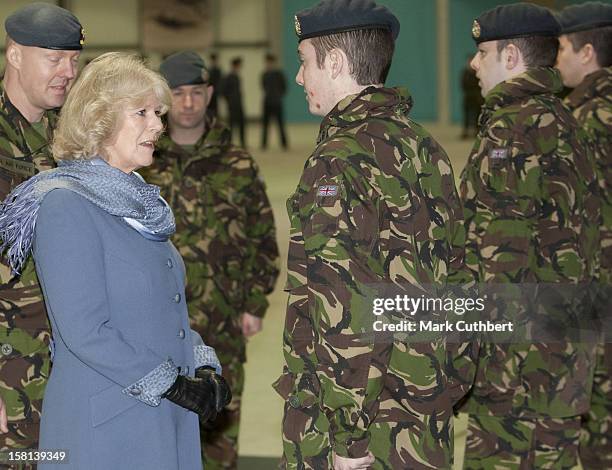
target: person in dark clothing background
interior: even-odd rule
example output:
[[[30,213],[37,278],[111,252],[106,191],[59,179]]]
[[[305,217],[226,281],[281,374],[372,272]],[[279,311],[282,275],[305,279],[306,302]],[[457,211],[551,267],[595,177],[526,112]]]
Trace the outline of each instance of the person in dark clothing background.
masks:
[[[222,77],[222,73],[220,68],[218,64],[218,53],[211,53],[210,55],[209,68],[208,66],[209,76],[208,83],[213,86],[214,91],[220,90],[221,81]],[[213,93],[212,97],[207,109],[207,115],[211,118],[217,117],[218,113],[218,108],[217,93]]]
[[[476,135],[478,123],[478,117],[480,113],[480,109],[484,101],[481,95],[479,82],[474,71],[470,66],[471,56],[468,56],[466,64],[462,72],[461,79],[461,87],[463,94],[463,129],[461,139],[467,139],[470,135],[470,127],[472,130],[472,136]]]
[[[281,144],[284,150],[288,146],[284,123],[283,106],[283,98],[286,92],[287,86],[285,75],[276,65],[276,57],[272,54],[266,54],[266,70],[262,75],[261,84],[264,91],[263,116],[262,141],[262,150],[267,147],[268,126],[271,119],[276,119],[279,129]]]
[[[241,80],[239,73],[242,66],[242,57],[234,57],[231,62],[231,71],[225,78],[223,86],[224,95],[227,101],[229,114],[229,122],[231,135],[233,140],[235,127],[239,127],[241,147],[246,148],[245,133],[245,121],[242,101]]]

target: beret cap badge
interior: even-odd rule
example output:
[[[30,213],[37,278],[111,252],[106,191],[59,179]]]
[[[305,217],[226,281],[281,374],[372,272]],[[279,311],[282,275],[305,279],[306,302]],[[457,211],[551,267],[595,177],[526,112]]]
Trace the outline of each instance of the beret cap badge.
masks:
[[[294,15],[295,29],[296,35],[300,36],[302,32],[301,29],[301,27],[299,19],[297,15]]]
[[[474,20],[472,26],[472,36],[476,39],[478,39],[480,37],[481,33],[481,28],[479,23],[478,20]]]
[[[81,27],[80,38],[79,42],[81,46],[85,44],[85,29]]]

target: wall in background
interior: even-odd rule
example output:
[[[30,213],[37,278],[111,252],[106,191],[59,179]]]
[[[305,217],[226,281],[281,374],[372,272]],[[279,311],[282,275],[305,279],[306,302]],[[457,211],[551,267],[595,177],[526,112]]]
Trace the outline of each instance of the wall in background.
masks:
[[[438,116],[439,99],[437,86],[441,78],[448,78],[450,117],[452,122],[461,122],[462,98],[459,79],[468,55],[474,55],[475,45],[471,37],[472,20],[485,10],[502,3],[513,3],[513,0],[407,0],[377,0],[392,10],[400,19],[401,29],[387,85],[407,87],[413,96],[415,104],[412,115],[416,120],[435,121],[445,116]],[[315,5],[320,0],[210,0],[214,13],[214,49],[219,53],[222,70],[227,73],[231,58],[240,54],[244,59],[242,81],[246,113],[249,118],[260,118],[262,96],[259,78],[264,68],[264,57],[267,50],[279,54],[289,84],[289,91],[286,101],[287,120],[294,122],[319,121],[309,114],[302,89],[294,80],[298,65],[296,53],[297,46],[293,17],[296,11]],[[160,53],[141,50],[140,14],[141,0],[41,0],[50,3],[61,3],[72,9],[82,21],[86,31],[86,47],[82,54],[82,63],[108,50],[142,51],[150,57],[152,67],[157,67],[162,57]],[[448,61],[448,77],[438,77],[438,42],[437,4],[448,5],[448,55],[444,54],[443,61]],[[14,10],[32,2],[32,0],[0,0],[0,24]],[[537,3],[553,8],[561,8],[569,4],[581,3],[585,0],[532,0]],[[210,52],[195,44],[194,48],[206,58]],[[0,65],[5,61],[2,53]]]
[[[195,43],[192,47],[206,59],[212,50],[218,52],[221,66],[224,73],[228,73],[230,60],[237,55],[243,56],[242,84],[246,116],[250,118],[258,118],[261,113],[262,94],[260,84],[260,76],[264,69],[264,57],[268,50],[279,51],[280,33],[278,26],[281,8],[279,0],[210,0],[214,16],[212,26],[214,30],[213,48],[205,48]],[[161,52],[142,50],[141,17],[142,0],[62,0],[62,4],[72,10],[79,18],[85,30],[86,44],[81,56],[81,67],[89,60],[107,51],[118,50],[129,52],[143,52],[148,58],[152,68],[157,68],[163,57]],[[34,2],[30,0],[0,0],[0,29],[7,16],[17,9]],[[42,0],[52,4],[60,4],[57,0]],[[4,54],[1,53],[0,66],[4,61]]]
[[[437,107],[436,78],[437,74],[436,55],[436,2],[432,0],[379,0],[379,3],[389,7],[396,15],[400,21],[401,27],[392,67],[386,85],[407,87],[412,94],[415,104],[411,114],[414,119],[435,121],[437,117]],[[283,28],[283,60],[284,69],[290,84],[285,106],[288,120],[293,122],[316,121],[321,119],[309,115],[302,87],[296,84],[294,79],[298,69],[297,52],[297,42],[294,27],[294,13],[314,5],[319,1],[311,0],[284,0],[282,22]]]
[[[85,30],[86,46],[95,47],[104,47],[112,50],[114,46],[124,47],[131,46],[137,49],[139,45],[140,35],[140,12],[138,0],[106,0],[102,2],[94,2],[86,0],[72,0],[71,11],[78,17]]]

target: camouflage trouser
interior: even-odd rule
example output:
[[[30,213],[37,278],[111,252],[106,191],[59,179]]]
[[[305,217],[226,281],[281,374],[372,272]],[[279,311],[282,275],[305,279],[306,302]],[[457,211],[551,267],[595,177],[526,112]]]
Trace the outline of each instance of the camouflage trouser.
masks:
[[[389,470],[404,469],[419,470],[450,469],[452,465],[453,445],[453,434],[452,419],[440,420],[435,424],[431,422],[431,417],[411,415],[397,409],[382,413],[379,419],[375,420],[370,427],[370,444],[369,449],[375,457],[375,462],[370,468],[374,470]],[[286,470],[332,470],[332,452],[329,431],[329,422],[318,406],[295,408],[286,401],[282,426],[283,442],[283,455],[279,468]],[[397,411],[402,418],[396,422],[388,420],[395,415],[393,411]]]
[[[597,362],[593,384],[590,413],[582,417],[582,430],[579,453],[581,462],[584,470],[591,470],[612,469],[612,378],[610,373],[612,369],[612,343],[602,343],[598,349]]]
[[[578,448],[580,433],[580,417],[575,417],[555,419],[551,418],[537,419],[520,419],[512,417],[493,417],[470,415],[468,423],[464,468],[468,470],[522,470],[545,469],[572,469],[578,464]]]
[[[16,449],[38,449],[38,443],[40,422],[31,423],[20,421],[22,422],[8,422],[9,433],[4,434],[0,434],[0,449],[4,451]],[[27,464],[14,464],[0,463],[0,470],[4,470],[8,469],[15,470],[35,470],[37,465]]]
[[[223,412],[219,414],[214,422],[200,425],[203,464],[206,470],[227,469],[236,469],[238,457],[238,440],[240,419],[241,399],[244,386],[244,368],[243,363],[237,360],[225,361],[225,357],[217,351],[223,370],[222,375],[226,380],[232,392],[232,401]]]

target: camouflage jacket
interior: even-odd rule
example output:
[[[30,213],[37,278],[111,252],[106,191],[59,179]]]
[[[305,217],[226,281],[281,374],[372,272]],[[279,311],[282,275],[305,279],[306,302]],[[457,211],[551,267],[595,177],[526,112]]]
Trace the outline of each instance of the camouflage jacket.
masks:
[[[471,379],[470,366],[460,369],[447,367],[448,349],[442,344],[408,344],[394,338],[381,341],[367,341],[363,332],[371,331],[374,319],[370,294],[376,285],[444,283],[451,265],[462,264],[463,246],[455,241],[462,215],[450,162],[445,152],[427,131],[407,117],[413,102],[404,89],[368,87],[359,94],[344,98],[323,120],[316,149],[306,162],[298,187],[287,203],[291,227],[286,289],[290,294],[290,306],[296,296],[308,296],[305,309],[287,309],[284,336],[285,370],[274,387],[293,406],[320,405],[328,418],[334,450],[340,456],[363,457],[370,443],[368,428],[380,408],[379,396],[387,380],[398,382],[396,407],[405,399],[418,414],[442,416],[464,392]]]
[[[534,68],[495,87],[486,97],[480,119],[477,139],[461,177],[460,193],[463,202],[466,225],[466,265],[474,280],[483,283],[559,283],[576,287],[576,283],[590,280],[598,268],[593,246],[597,233],[598,208],[589,194],[596,184],[592,163],[580,136],[578,125],[571,113],[554,94],[562,88],[557,70],[549,68]],[[562,417],[578,415],[588,409],[593,361],[593,344],[562,343],[546,344],[530,343],[482,344],[478,370],[473,391],[465,409],[475,414]],[[570,315],[561,308],[560,315]]]
[[[585,131],[587,140],[594,154],[602,204],[601,209],[603,219],[600,233],[602,250],[601,261],[601,281],[608,284],[612,284],[612,66],[597,71],[587,76],[581,84],[572,91],[565,101],[572,111],[581,128]]]
[[[0,394],[7,405],[9,421],[27,420],[38,421],[40,417],[42,396],[49,371],[49,327],[43,300],[32,260],[28,261],[20,276],[13,276],[7,261],[4,257],[0,265],[1,290],[0,295]],[[40,135],[12,104],[2,88],[0,96],[0,199],[4,199],[14,187],[38,172],[55,166],[49,144],[57,115],[53,110],[44,114],[42,124],[46,130],[46,135]]]
[[[231,144],[228,130],[217,121],[209,122],[208,130],[190,151],[174,143],[168,136],[164,136],[158,143],[153,165],[143,173],[148,181],[161,186],[161,192],[173,209],[176,220],[177,230],[173,240],[184,259],[187,270],[187,299],[193,326],[217,352],[244,356],[244,342],[240,327],[239,317],[244,311],[262,318],[268,306],[266,295],[273,290],[278,273],[277,263],[278,253],[273,215],[258,168],[253,158],[244,150]]]

